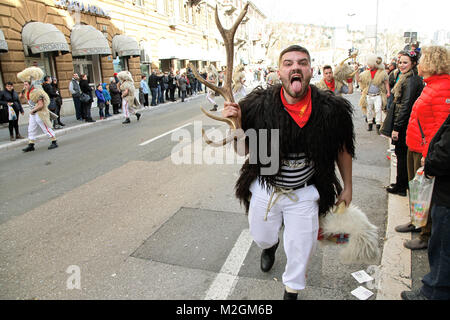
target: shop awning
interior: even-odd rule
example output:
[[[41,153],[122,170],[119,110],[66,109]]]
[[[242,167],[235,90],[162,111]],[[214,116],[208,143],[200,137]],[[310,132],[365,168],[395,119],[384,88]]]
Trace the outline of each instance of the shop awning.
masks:
[[[91,55],[111,55],[111,50],[109,46],[108,41],[102,33],[98,30],[92,26],[88,25],[75,25],[72,30],[70,36],[72,48],[72,57]]]
[[[22,41],[24,48],[25,55],[28,56],[30,52],[34,54],[46,52],[61,51],[59,52],[65,53],[69,52],[69,46],[63,33],[59,30],[54,25],[46,23],[38,22],[31,22],[26,24],[23,28],[22,33]]]
[[[138,44],[137,41],[130,37],[125,35],[117,35],[113,37],[112,44],[113,57],[115,58],[117,56],[121,57],[130,56],[135,57],[140,56],[140,49]]]
[[[0,53],[3,53],[8,52],[8,46],[6,41],[2,30],[0,30]]]
[[[160,60],[167,59],[178,59],[180,55],[179,48],[175,44],[175,42],[171,39],[166,39],[164,38],[159,40],[158,45],[158,57]]]

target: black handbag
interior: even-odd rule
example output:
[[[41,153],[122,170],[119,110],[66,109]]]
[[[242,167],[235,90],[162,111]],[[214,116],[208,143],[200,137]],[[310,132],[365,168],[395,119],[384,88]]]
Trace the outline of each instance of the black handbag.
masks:
[[[86,103],[90,101],[90,99],[91,99],[89,95],[85,93],[82,93],[80,97],[80,101],[83,103]]]
[[[57,106],[56,100],[53,97],[51,100],[50,98],[50,103],[48,107],[49,110],[53,112],[56,112]]]
[[[394,114],[395,104],[392,104],[388,111],[385,119],[381,128],[380,133],[381,134],[385,136],[390,138],[391,137],[394,125]]]

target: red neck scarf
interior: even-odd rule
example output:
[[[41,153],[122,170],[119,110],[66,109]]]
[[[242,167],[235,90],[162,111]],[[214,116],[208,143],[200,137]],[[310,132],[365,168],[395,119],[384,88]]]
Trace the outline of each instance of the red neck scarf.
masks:
[[[370,71],[372,79],[374,79],[374,77],[376,73],[378,70],[379,69],[373,69],[375,70],[370,69]]]
[[[309,85],[307,93],[304,98],[300,101],[294,104],[288,104],[284,96],[284,91],[282,87],[280,93],[283,105],[284,105],[285,109],[297,124],[302,128],[306,125],[310,117],[312,109],[311,92],[311,88]]]
[[[31,91],[35,90],[34,89],[34,85],[33,87],[31,87],[29,91],[26,93],[27,98],[28,102],[30,99],[30,95]]]
[[[331,82],[327,82],[324,78],[324,81],[327,86],[330,90],[334,92],[335,90],[335,81],[333,77],[333,80]]]

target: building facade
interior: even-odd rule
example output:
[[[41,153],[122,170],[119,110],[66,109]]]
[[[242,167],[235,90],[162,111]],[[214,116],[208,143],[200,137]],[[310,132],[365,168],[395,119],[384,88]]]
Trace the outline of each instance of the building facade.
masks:
[[[141,74],[148,74],[155,68],[164,71],[185,69],[191,61],[200,70],[210,63],[214,64],[219,68],[226,64],[223,40],[215,25],[214,10],[218,6],[221,19],[225,26],[235,20],[246,2],[242,0],[225,1],[207,0],[46,0],[3,0],[0,4],[0,88],[5,82],[12,81],[16,86],[16,90],[23,88],[16,77],[18,72],[29,66],[37,66],[43,69],[45,74],[57,77],[62,97],[70,101],[68,86],[74,72],[87,74],[89,82],[93,85],[102,82],[108,82],[115,72],[130,70],[138,86]],[[255,51],[262,22],[266,17],[251,3],[250,17],[239,27],[236,37],[237,45],[236,58],[239,62],[248,63]]]

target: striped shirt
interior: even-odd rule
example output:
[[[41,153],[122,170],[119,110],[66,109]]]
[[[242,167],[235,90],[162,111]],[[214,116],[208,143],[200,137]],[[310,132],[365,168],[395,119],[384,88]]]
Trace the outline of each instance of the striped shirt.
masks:
[[[297,188],[303,186],[306,182],[312,178],[315,172],[314,165],[311,161],[309,161],[304,153],[293,153],[287,155],[287,158],[281,161],[281,169],[279,173],[275,178],[274,182],[275,186],[288,189],[292,189]]]

